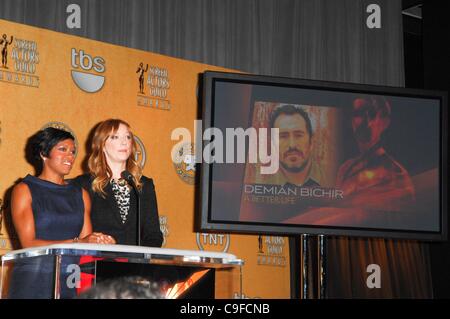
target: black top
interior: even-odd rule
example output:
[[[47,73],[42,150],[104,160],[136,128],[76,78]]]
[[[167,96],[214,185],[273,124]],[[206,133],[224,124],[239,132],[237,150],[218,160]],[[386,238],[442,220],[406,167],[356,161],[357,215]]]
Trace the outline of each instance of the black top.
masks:
[[[28,175],[21,181],[28,186],[32,197],[32,208],[35,227],[35,237],[39,239],[48,240],[64,240],[78,237],[81,231],[84,223],[84,205],[81,188],[74,185],[60,185],[29,175]]]
[[[72,180],[72,183],[79,185],[89,192],[91,200],[91,216],[93,232],[101,232],[113,236],[117,244],[128,245],[137,245],[137,219],[136,221],[137,209],[136,196],[134,191],[131,191],[130,206],[128,216],[125,223],[122,222],[119,208],[110,183],[106,185],[105,190],[106,194],[105,198],[92,190],[92,182],[94,178],[89,174],[84,174]],[[141,245],[153,247],[161,247],[163,240],[163,236],[160,227],[155,190],[152,179],[142,176],[141,181],[143,183],[140,195],[141,227]]]

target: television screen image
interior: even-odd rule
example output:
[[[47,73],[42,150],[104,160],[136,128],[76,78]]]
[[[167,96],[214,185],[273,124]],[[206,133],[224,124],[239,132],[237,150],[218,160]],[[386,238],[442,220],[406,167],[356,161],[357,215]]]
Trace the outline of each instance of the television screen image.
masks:
[[[201,229],[247,233],[299,234],[304,233],[336,235],[441,240],[446,238],[446,157],[446,95],[441,92],[270,77],[229,73],[206,72],[204,76],[203,116],[204,128],[214,127],[224,132],[239,129],[245,132],[245,144],[239,144],[237,136],[231,147],[224,147],[226,161],[202,164],[202,205],[199,219]],[[245,161],[238,161],[236,156],[244,145]],[[261,147],[272,157],[262,156]]]

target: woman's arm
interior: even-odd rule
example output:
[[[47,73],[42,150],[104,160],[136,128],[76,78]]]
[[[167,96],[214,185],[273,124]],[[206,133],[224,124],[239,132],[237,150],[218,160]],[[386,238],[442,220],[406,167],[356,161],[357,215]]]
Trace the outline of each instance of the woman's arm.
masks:
[[[79,236],[80,240],[81,239],[86,237],[92,233],[92,225],[90,216],[91,206],[91,202],[89,196],[85,190],[81,188],[82,192],[82,196],[84,204],[84,222],[83,227]]]
[[[82,189],[82,193],[84,205],[84,223],[83,227],[79,236],[78,242],[85,243],[113,244],[116,243],[113,237],[100,233],[96,232],[92,233],[92,225],[90,215],[91,207],[91,203],[90,198],[88,192],[84,189]]]

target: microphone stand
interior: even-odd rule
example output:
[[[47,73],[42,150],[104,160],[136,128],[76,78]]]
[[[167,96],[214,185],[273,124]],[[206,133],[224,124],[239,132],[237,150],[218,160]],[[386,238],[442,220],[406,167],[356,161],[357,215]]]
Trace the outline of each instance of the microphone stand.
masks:
[[[132,186],[136,196],[136,206],[137,210],[136,214],[137,222],[137,238],[136,243],[137,241],[137,246],[141,246],[141,227],[140,222],[141,224],[140,199],[140,195],[138,190],[135,184],[132,176],[129,172],[125,171],[120,175]]]
[[[134,190],[137,198],[137,246],[141,246],[141,234],[140,215],[141,217],[140,210],[140,196],[138,191],[136,187],[133,187]]]

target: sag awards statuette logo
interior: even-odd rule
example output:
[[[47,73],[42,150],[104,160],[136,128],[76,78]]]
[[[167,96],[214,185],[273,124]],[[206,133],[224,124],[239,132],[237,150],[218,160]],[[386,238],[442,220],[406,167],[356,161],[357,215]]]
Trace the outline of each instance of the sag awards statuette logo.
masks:
[[[215,251],[228,252],[230,244],[230,234],[203,233],[196,233],[196,239],[198,248],[201,250]]]
[[[0,38],[0,43],[2,62],[0,69],[0,81],[25,86],[39,88],[39,76],[36,75],[37,64],[39,64],[39,55],[37,43],[34,41],[16,38],[10,34],[9,38],[8,35],[4,33]],[[9,54],[12,59],[12,63],[8,60]]]
[[[195,173],[196,169],[195,167],[196,163],[195,161],[194,144],[187,142],[181,144],[173,149],[172,159],[175,159],[174,164],[175,169],[178,176],[185,182],[193,186],[195,182]]]
[[[137,150],[135,160],[141,167],[143,169],[145,165],[146,161],[146,152],[145,147],[142,141],[135,135],[134,134],[134,138],[137,145]]]
[[[138,80],[138,84],[137,105],[157,109],[166,110],[170,110],[172,106],[168,97],[168,92],[170,88],[170,83],[168,71],[167,69],[158,67],[151,65],[140,62],[136,71]]]
[[[163,242],[161,247],[165,247],[165,246],[167,242],[167,237],[169,236],[169,232],[168,217],[164,215],[163,215],[159,217],[160,227],[160,229],[163,235]]]
[[[240,294],[239,292],[234,292],[233,295],[233,299],[262,299],[261,297],[257,296],[253,297],[245,294],[245,293]]]
[[[71,65],[73,69],[71,72],[72,79],[78,88],[88,93],[93,93],[97,92],[103,88],[105,81],[105,77],[99,73],[105,73],[105,60],[101,57],[92,57],[83,50],[80,49],[78,52],[75,48],[71,48]],[[92,73],[95,71],[97,73]]]
[[[272,266],[281,267],[286,267],[287,262],[286,257],[284,252],[285,244],[285,238],[277,236],[263,236],[259,235],[258,238],[258,243],[257,264],[260,265]]]
[[[60,122],[47,122],[41,129],[41,130],[51,127],[69,132],[70,133],[74,136],[75,140],[75,144],[76,152],[75,156],[77,155],[78,149],[78,141],[76,136],[74,132],[69,126],[64,123]]]

